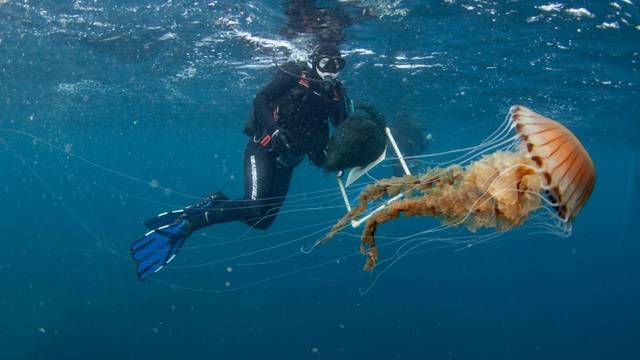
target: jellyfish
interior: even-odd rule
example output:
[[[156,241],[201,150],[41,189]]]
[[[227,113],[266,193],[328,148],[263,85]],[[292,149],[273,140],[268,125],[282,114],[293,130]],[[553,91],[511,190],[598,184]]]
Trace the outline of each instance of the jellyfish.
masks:
[[[587,201],[595,185],[595,167],[588,153],[574,134],[559,122],[543,116],[523,106],[512,106],[504,126],[474,150],[479,153],[468,165],[452,164],[445,167],[436,167],[419,176],[407,176],[382,179],[366,187],[358,197],[358,205],[339,220],[319,243],[327,242],[352,221],[366,212],[374,201],[387,198],[400,200],[389,201],[369,217],[362,232],[360,250],[366,257],[364,271],[371,271],[378,262],[378,248],[375,241],[375,234],[379,225],[397,219],[402,214],[407,217],[420,216],[436,217],[449,226],[464,226],[471,231],[488,228],[503,232],[522,225],[534,212],[543,207],[552,210],[561,225],[568,228]],[[503,135],[515,131],[515,136]]]

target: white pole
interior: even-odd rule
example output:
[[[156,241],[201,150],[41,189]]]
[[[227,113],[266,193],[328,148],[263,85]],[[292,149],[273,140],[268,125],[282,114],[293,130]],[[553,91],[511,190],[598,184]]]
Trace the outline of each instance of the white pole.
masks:
[[[385,127],[385,131],[388,138],[392,146],[397,157],[400,162],[403,169],[406,175],[411,175],[411,174],[408,167],[398,146],[393,136],[389,127]]]
[[[339,171],[336,178],[338,183],[339,188],[348,212],[352,211],[351,210],[351,207],[347,193],[343,182],[341,178],[343,173],[342,171]]]

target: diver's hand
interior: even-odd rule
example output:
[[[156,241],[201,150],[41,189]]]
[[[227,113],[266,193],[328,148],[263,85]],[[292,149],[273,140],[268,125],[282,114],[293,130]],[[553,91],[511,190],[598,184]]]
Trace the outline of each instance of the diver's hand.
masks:
[[[267,144],[270,146],[270,150],[277,154],[281,154],[292,151],[292,141],[290,133],[285,129],[278,126],[275,126],[269,129],[270,142]]]
[[[320,168],[323,168],[326,162],[327,151],[328,150],[325,149],[318,151],[313,151],[309,153],[309,158],[313,165],[314,165]]]

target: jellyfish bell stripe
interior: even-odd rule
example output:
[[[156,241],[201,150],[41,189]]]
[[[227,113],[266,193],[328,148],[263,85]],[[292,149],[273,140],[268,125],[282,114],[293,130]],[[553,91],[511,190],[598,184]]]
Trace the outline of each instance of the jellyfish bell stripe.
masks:
[[[564,126],[556,121],[538,114],[523,106],[513,106],[510,110],[510,117],[516,131],[521,139],[526,145],[529,158],[535,163],[546,182],[545,186],[554,203],[556,211],[561,218],[567,222],[573,220],[588,199],[593,189],[595,182],[595,168],[592,160],[585,148],[574,134]]]

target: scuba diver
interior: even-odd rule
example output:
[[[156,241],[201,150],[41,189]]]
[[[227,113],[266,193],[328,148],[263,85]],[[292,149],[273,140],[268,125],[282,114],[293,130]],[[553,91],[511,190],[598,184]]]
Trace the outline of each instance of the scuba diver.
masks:
[[[231,201],[220,191],[206,197],[196,204],[184,208],[162,213],[144,222],[145,226],[151,230],[131,245],[132,258],[136,261],[138,278],[143,281],[161,269],[174,258],[188,237],[196,231],[209,225],[234,221],[240,221],[254,228],[267,229],[273,222],[287,194],[293,171],[306,155],[316,167],[323,167],[326,159],[326,148],[329,141],[329,123],[335,127],[348,117],[348,102],[345,90],[337,77],[346,64],[336,44],[332,42],[320,42],[310,57],[310,63],[292,62],[279,66],[273,80],[256,95],[253,102],[253,110],[243,131],[250,137],[245,149],[244,162],[244,198]]]

